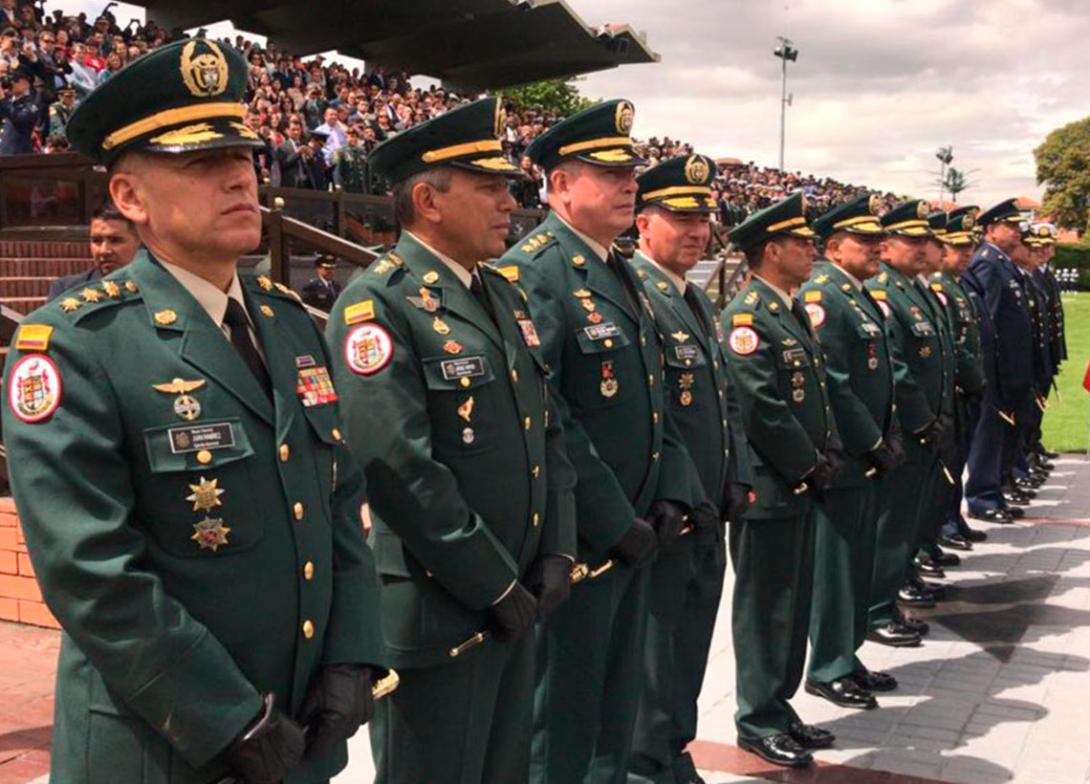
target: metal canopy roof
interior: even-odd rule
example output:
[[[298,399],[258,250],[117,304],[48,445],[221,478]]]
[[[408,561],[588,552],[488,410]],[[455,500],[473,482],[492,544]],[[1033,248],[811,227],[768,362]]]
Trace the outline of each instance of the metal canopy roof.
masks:
[[[331,50],[395,69],[432,76],[467,89],[489,89],[602,70],[625,64],[657,62],[659,58],[628,25],[609,25],[601,29],[590,28],[561,0],[326,0],[320,4],[261,0],[196,1],[179,8],[176,0],[145,0],[150,17],[170,26],[192,27],[220,20],[226,15],[240,29],[262,34],[292,54],[306,55]]]

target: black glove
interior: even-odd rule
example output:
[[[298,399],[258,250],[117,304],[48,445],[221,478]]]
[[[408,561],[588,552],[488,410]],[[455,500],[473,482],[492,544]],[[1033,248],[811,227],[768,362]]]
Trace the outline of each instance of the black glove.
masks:
[[[803,481],[807,484],[813,495],[820,497],[833,480],[835,475],[836,467],[826,454],[822,453],[818,453],[818,459],[816,465]]]
[[[751,488],[747,485],[736,482],[728,482],[726,490],[726,514],[723,516],[733,522],[740,521],[750,505],[750,498]]]
[[[718,531],[722,526],[722,520],[719,511],[714,505],[706,501],[696,507],[688,516],[688,522],[692,524],[696,532],[711,531]]]
[[[658,538],[653,527],[646,521],[640,518],[636,518],[633,524],[613,547],[611,552],[624,563],[633,568],[639,568],[648,562],[655,553],[658,546]]]
[[[903,465],[907,459],[903,437],[900,431],[887,434],[883,441],[887,446],[897,461],[897,466]]]
[[[371,691],[374,671],[367,665],[346,663],[326,666],[312,679],[301,707],[300,720],[308,730],[307,759],[323,756],[336,744],[353,736],[361,725],[370,720],[374,712],[374,703]]]
[[[279,784],[302,763],[305,746],[305,736],[302,728],[276,708],[276,696],[270,693],[263,696],[263,709],[254,722],[229,747],[227,754],[232,770],[240,775],[247,784]]]
[[[571,560],[563,556],[548,554],[539,557],[532,565],[527,576],[527,586],[538,602],[538,620],[544,620],[569,598],[571,586]]]
[[[850,463],[850,459],[841,446],[826,449],[824,454],[829,466],[829,475],[822,489],[827,489],[835,481],[842,476],[847,469]]]
[[[652,503],[648,512],[647,521],[654,529],[658,537],[659,546],[666,549],[672,546],[676,541],[685,522],[685,514],[681,507],[671,501],[665,500],[657,500]]]
[[[889,444],[884,439],[876,448],[868,452],[866,456],[870,464],[875,470],[874,478],[879,478],[887,474],[899,466],[902,461],[892,450]]]
[[[504,597],[490,608],[493,633],[497,640],[505,642],[514,641],[534,625],[538,610],[536,597],[517,582]]]
[[[932,422],[921,431],[918,434],[922,443],[936,454],[941,451],[942,441],[946,430],[945,419],[941,416],[935,418]]]

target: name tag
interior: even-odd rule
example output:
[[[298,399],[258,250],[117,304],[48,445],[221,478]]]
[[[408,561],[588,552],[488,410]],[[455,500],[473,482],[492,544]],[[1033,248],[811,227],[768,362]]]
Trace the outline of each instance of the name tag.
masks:
[[[876,335],[881,333],[881,329],[875,323],[868,321],[863,322],[861,326],[864,332],[871,335]]]
[[[229,423],[222,423],[168,428],[168,436],[172,453],[179,454],[203,450],[213,450],[234,447],[236,442],[233,424]]]
[[[913,324],[912,329],[913,334],[917,336],[931,336],[935,335],[935,330],[933,325],[928,321],[921,321]]]
[[[698,358],[700,354],[699,348],[695,345],[689,344],[679,345],[674,347],[676,357],[681,360],[694,360]]]
[[[590,340],[596,341],[608,338],[619,336],[621,333],[620,329],[612,322],[607,322],[599,324],[584,327],[584,332]]]
[[[439,363],[444,380],[450,381],[465,378],[480,377],[486,375],[485,365],[483,356],[475,356],[446,360]]]
[[[785,350],[782,354],[785,363],[793,365],[800,364],[807,359],[806,350],[800,347]]]

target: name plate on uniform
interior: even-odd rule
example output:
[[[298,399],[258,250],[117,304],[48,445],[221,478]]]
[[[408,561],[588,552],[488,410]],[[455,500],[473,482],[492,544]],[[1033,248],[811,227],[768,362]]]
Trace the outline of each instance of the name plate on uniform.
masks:
[[[684,345],[679,345],[674,347],[674,352],[678,360],[696,360],[700,355],[699,348],[695,345],[688,344]]]
[[[920,321],[912,324],[912,331],[915,336],[934,336],[936,333],[933,325],[928,321]]]
[[[444,360],[439,364],[444,380],[449,381],[464,378],[482,377],[486,374],[483,356],[473,356],[455,359]]]
[[[596,341],[619,336],[621,332],[614,322],[606,322],[604,323],[584,327],[584,332],[590,340]]]
[[[789,365],[796,366],[808,365],[808,357],[804,348],[799,347],[785,350],[782,353],[784,362]]]
[[[866,321],[861,324],[861,326],[864,332],[871,335],[876,335],[881,333],[881,329],[874,322]]]
[[[232,447],[236,445],[235,434],[231,422],[169,428],[168,433],[171,451],[175,454],[204,450],[212,450]]]

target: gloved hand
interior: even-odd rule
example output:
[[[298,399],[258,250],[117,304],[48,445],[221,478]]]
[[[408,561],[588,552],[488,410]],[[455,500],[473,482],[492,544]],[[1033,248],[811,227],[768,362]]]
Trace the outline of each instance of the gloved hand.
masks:
[[[633,524],[614,545],[611,552],[625,564],[632,568],[639,568],[646,564],[655,553],[658,547],[658,538],[653,527],[646,521],[640,518],[636,518]]]
[[[847,454],[841,446],[827,448],[824,454],[829,466],[829,475],[822,489],[825,490],[843,474],[849,465],[850,460]]]
[[[688,514],[688,521],[697,532],[710,531],[718,531],[722,526],[722,520],[718,509],[708,501],[704,501]]]
[[[517,582],[502,599],[489,608],[494,636],[498,640],[504,642],[515,641],[525,632],[532,627],[537,618],[538,604],[534,596]]]
[[[946,431],[946,426],[945,419],[941,416],[934,418],[931,423],[918,433],[921,442],[934,453],[941,452],[942,441]]]
[[[552,554],[547,554],[539,557],[531,566],[526,581],[529,590],[538,600],[537,620],[544,620],[569,598],[571,587],[571,561],[563,556]]]
[[[870,464],[876,471],[873,478],[879,478],[887,474],[899,466],[902,461],[892,450],[889,444],[883,439],[876,448],[868,452],[866,456]]]
[[[681,507],[671,501],[661,499],[652,502],[648,513],[647,520],[654,529],[658,537],[659,546],[664,549],[668,549],[674,545],[685,522],[685,514]]]
[[[227,756],[233,771],[240,775],[245,784],[279,784],[302,763],[305,746],[304,730],[277,708],[275,695],[270,693],[263,696],[263,708],[255,720],[228,748]]]
[[[814,496],[819,498],[823,496],[824,491],[832,481],[834,476],[835,467],[826,454],[819,452],[817,456],[817,462],[812,470],[803,480],[807,484],[809,489]]]
[[[309,685],[300,711],[300,721],[308,730],[306,757],[310,759],[323,756],[336,744],[353,736],[361,725],[370,720],[374,712],[374,703],[371,692],[373,677],[372,667],[366,665],[345,663],[326,666],[314,677]]]
[[[750,506],[750,496],[751,488],[747,485],[735,482],[728,482],[726,494],[726,514],[723,516],[733,522],[740,521]]]
[[[884,442],[897,461],[897,466],[903,465],[907,459],[907,454],[905,450],[903,435],[900,431],[894,431],[884,437]]]

